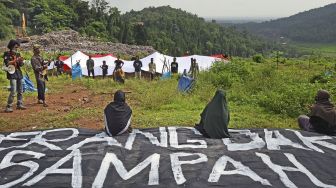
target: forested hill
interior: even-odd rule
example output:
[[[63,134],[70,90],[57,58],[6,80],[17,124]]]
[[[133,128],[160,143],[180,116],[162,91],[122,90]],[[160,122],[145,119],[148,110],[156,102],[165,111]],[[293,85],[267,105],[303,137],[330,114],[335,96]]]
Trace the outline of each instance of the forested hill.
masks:
[[[336,3],[320,8],[314,9],[297,14],[289,17],[266,22],[260,23],[252,23],[242,24],[237,26],[238,28],[245,29],[255,34],[268,37],[274,39],[278,38],[282,36],[294,41],[303,42],[333,43],[336,43]]]
[[[143,9],[142,11],[132,11],[122,16],[125,23],[135,23],[135,35],[128,35],[129,39],[123,39],[122,42],[141,43],[147,43],[157,49],[176,54],[182,54],[188,51],[194,54],[202,54],[227,53],[231,55],[248,56],[257,52],[260,53],[264,51],[271,50],[273,46],[271,44],[250,35],[245,32],[240,32],[233,28],[224,28],[215,23],[210,23],[199,17],[181,10],[166,6],[155,8],[152,7]]]
[[[75,0],[0,0],[0,39],[7,39],[14,36],[15,26],[20,26],[20,17],[21,13],[25,13],[27,20],[28,34],[41,34],[69,28],[80,32],[82,35],[96,37],[102,40],[122,43],[153,46],[156,50],[173,55],[182,55],[188,52],[194,54],[206,54],[223,53],[235,56],[249,56],[256,53],[261,53],[273,50],[274,44],[269,43],[233,28],[224,28],[215,23],[210,23],[199,17],[181,10],[172,8],[168,6],[155,8],[146,8],[141,11],[132,11],[122,15],[117,8],[109,6],[105,0],[93,0],[91,5],[87,1]]]

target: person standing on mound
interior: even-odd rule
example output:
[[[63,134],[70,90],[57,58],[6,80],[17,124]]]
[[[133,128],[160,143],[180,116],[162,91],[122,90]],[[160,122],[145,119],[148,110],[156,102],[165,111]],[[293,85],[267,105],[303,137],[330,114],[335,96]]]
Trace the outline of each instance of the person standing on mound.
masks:
[[[131,121],[132,111],[131,109],[126,102],[125,95],[124,91],[118,90],[114,95],[114,101],[107,105],[105,109],[104,110],[104,117],[105,131],[109,136],[113,136],[120,135],[126,132],[131,132],[132,128],[131,127]]]
[[[195,125],[195,127],[204,137],[211,138],[219,139],[224,138],[229,138],[230,136],[228,131],[228,127],[230,118],[230,115],[226,98],[226,93],[222,90],[217,90],[215,95],[213,98],[207,105],[201,114],[201,118],[200,123]]]

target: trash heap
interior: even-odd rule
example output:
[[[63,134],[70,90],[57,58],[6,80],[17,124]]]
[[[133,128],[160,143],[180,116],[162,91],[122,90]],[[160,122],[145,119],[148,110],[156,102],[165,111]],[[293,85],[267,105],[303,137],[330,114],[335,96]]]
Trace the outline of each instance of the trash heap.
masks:
[[[134,56],[140,53],[143,54],[150,54],[156,51],[153,47],[149,46],[130,45],[119,43],[115,43],[109,42],[99,41],[99,39],[81,36],[79,33],[73,30],[66,30],[62,31],[53,32],[40,36],[36,35],[30,37],[30,42],[21,44],[21,48],[24,50],[31,50],[31,46],[34,44],[38,44],[44,47],[44,50],[52,52],[59,51],[59,52],[66,51],[72,53],[77,51],[81,51],[85,53],[101,53],[122,54],[126,54]]]

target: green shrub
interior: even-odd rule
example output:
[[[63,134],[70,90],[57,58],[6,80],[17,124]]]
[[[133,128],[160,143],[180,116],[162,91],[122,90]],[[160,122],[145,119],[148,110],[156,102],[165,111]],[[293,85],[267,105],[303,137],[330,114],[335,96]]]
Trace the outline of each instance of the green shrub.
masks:
[[[262,54],[257,54],[252,57],[253,61],[257,63],[261,63],[265,62],[264,58]]]

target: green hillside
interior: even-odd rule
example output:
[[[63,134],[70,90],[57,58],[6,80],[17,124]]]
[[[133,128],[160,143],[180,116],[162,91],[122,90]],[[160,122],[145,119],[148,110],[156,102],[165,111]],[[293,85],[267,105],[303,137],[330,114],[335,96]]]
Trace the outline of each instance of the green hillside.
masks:
[[[280,37],[284,37],[283,41],[290,40],[298,42],[313,43],[336,43],[336,3],[320,8],[318,8],[303,12],[289,17],[265,22],[261,23],[249,23],[245,24],[237,25],[240,29],[244,29],[255,34],[269,38],[274,40],[279,40]]]

